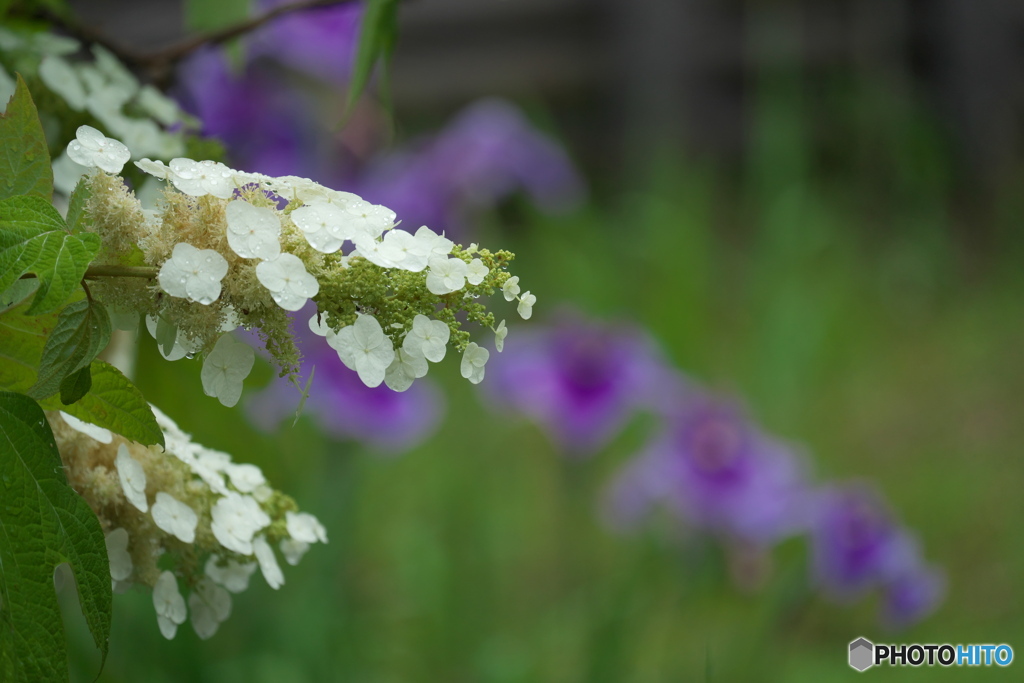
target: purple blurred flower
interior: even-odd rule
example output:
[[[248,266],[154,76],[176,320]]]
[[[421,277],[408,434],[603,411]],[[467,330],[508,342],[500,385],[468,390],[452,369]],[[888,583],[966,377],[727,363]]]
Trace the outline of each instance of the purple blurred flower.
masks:
[[[233,73],[222,51],[208,49],[197,52],[181,66],[179,98],[183,106],[201,120],[204,133],[219,138],[228,149],[232,163],[246,170],[275,175],[299,175],[330,184],[337,181],[339,165],[335,146],[322,144],[331,136],[312,115],[312,108],[301,91],[287,86],[285,78],[275,77],[270,64],[250,62],[241,73]]]
[[[819,492],[814,503],[811,537],[812,547],[812,570],[816,579],[828,592],[841,599],[856,598],[891,575],[895,567],[906,554],[905,539],[875,490],[865,485],[831,487]]]
[[[945,578],[942,572],[931,566],[924,564],[919,559],[908,566],[885,586],[883,616],[885,622],[896,628],[904,627],[920,621],[933,612],[942,600],[945,590]]]
[[[850,485],[843,487],[830,487],[818,493],[814,504],[811,543],[812,572],[816,580],[833,598],[843,601],[857,599],[871,588],[882,588],[885,592],[885,620],[896,626],[909,624],[924,617],[937,605],[943,590],[943,582],[940,573],[922,561],[919,545],[909,532],[897,524],[875,490],[865,485]]]
[[[663,361],[657,347],[646,335],[634,329],[590,322],[567,314],[559,324],[548,328],[524,331],[509,339],[502,354],[492,354],[484,389],[503,410],[509,408],[529,417],[542,426],[561,447],[573,454],[588,454],[600,448],[618,433],[637,409],[656,408],[668,397],[683,391],[683,382]]]
[[[248,41],[248,57],[252,59],[264,57],[276,60],[298,71],[305,72],[330,83],[343,84],[348,81],[354,60],[362,11],[362,3],[346,3],[335,6],[318,8],[287,14],[270,22],[251,35]],[[288,4],[295,0],[259,0],[258,7],[261,14],[278,6]]]
[[[276,175],[298,175],[358,193],[369,201],[391,207],[409,230],[424,224],[451,235],[466,231],[473,211],[490,206],[522,189],[545,211],[560,211],[577,203],[584,194],[583,184],[565,152],[557,143],[534,128],[513,104],[489,99],[470,106],[437,135],[380,157],[359,168],[354,158],[313,115],[312,101],[275,69],[273,60],[286,55],[267,48],[265,56],[248,61],[241,73],[233,73],[222,51],[204,49],[181,65],[179,97],[184,107],[202,120],[204,132],[221,139],[229,151],[232,163],[246,170]]]
[[[323,339],[309,332],[307,320],[313,313],[313,306],[308,306],[295,316],[294,326],[304,357],[299,377],[300,383],[304,386],[311,368],[316,367],[304,413],[314,417],[327,433],[371,444],[381,449],[396,452],[409,449],[430,436],[439,423],[444,411],[443,397],[429,380],[421,379],[405,392],[399,393],[382,386],[371,388],[365,386],[356,373],[344,366],[333,349]],[[262,391],[250,397],[245,407],[253,424],[270,431],[293,416],[298,405],[301,393],[289,382],[280,378]]]
[[[612,489],[612,514],[622,524],[633,522],[654,503],[663,502],[690,524],[752,543],[766,545],[799,531],[806,525],[806,484],[801,461],[790,449],[760,433],[734,405],[706,396],[691,396],[671,415],[669,425],[624,471]]]
[[[558,143],[536,129],[515,106],[500,99],[480,100],[466,108],[437,135],[380,159],[367,168],[356,191],[370,201],[387,205],[411,228],[426,225],[449,232],[466,230],[467,212],[492,205],[522,189],[536,205],[548,212],[555,212],[576,205],[584,196],[584,186],[571,161]]]

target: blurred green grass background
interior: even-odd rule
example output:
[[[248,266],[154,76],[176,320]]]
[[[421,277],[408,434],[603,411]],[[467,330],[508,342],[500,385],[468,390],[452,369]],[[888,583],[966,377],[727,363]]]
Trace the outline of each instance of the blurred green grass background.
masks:
[[[904,633],[886,633],[878,627],[874,600],[847,606],[828,604],[808,589],[804,541],[792,539],[774,550],[767,580],[753,592],[734,585],[725,556],[713,542],[676,542],[663,524],[635,536],[618,536],[601,525],[599,504],[610,476],[643,442],[651,424],[641,416],[595,460],[565,460],[537,428],[513,416],[491,413],[449,360],[431,375],[444,385],[449,414],[434,438],[408,453],[392,458],[323,437],[308,418],[269,437],[254,430],[242,414],[199,396],[198,364],[163,362],[151,342],[143,344],[136,380],[146,395],[203,443],[260,466],[275,487],[289,493],[326,524],[331,543],[314,547],[276,593],[257,575],[213,640],[202,642],[186,626],[171,643],[160,637],[148,591],[116,597],[111,650],[100,681],[351,682],[842,681],[858,676],[846,664],[846,644],[861,634],[876,642],[1023,643],[1024,630],[1019,592],[1024,562],[1018,529],[1024,517],[1024,409],[1024,332],[1020,190],[1009,182],[985,212],[978,209],[939,128],[921,106],[897,106],[863,84],[840,83],[812,100],[788,78],[762,83],[749,161],[739,175],[669,153],[650,156],[626,190],[594,190],[595,201],[569,216],[546,217],[518,204],[484,218],[480,239],[517,252],[516,271],[540,298],[540,322],[565,302],[596,316],[634,321],[650,329],[681,369],[710,386],[738,393],[768,430],[807,446],[818,480],[862,478],[876,482],[905,523],[921,535],[927,557],[948,572],[947,599],[931,618]],[[866,674],[877,680],[1010,680],[1011,670],[879,668]],[[95,656],[81,624],[72,625],[77,680],[91,680]],[[825,115],[833,131],[824,141],[808,123]]]

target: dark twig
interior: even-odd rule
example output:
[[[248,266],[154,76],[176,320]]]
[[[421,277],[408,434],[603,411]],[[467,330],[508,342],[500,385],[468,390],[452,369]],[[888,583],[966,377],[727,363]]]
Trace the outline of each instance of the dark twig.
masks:
[[[351,3],[357,0],[306,0],[279,6],[260,16],[220,30],[188,39],[170,47],[142,58],[141,65],[160,65],[173,64],[205,45],[217,45],[246,34],[279,17],[294,12]]]
[[[140,278],[153,279],[157,277],[159,270],[155,267],[137,266],[101,265],[92,265],[87,268],[82,279],[96,279],[102,277],[136,277]]]
[[[219,30],[185,39],[166,48],[150,53],[141,53],[112,41],[101,33],[85,25],[76,22],[66,17],[47,12],[45,18],[83,42],[98,44],[106,48],[126,64],[147,71],[151,78],[158,81],[166,78],[174,64],[206,45],[218,45],[251,32],[277,18],[290,13],[351,3],[358,0],[302,0],[273,8],[262,15]]]

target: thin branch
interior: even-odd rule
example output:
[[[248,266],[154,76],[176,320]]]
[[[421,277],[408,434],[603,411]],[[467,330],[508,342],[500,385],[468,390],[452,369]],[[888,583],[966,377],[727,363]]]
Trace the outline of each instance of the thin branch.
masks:
[[[139,267],[110,265],[93,265],[88,267],[83,277],[85,279],[96,279],[102,277],[131,277],[152,279],[157,277],[159,270],[155,267],[147,267],[143,266]]]
[[[161,66],[178,61],[205,45],[217,45],[246,34],[279,17],[290,13],[351,3],[357,0],[306,0],[279,6],[260,16],[220,30],[188,39],[155,53],[143,57],[141,64],[144,66],[148,64]]]
[[[156,80],[164,78],[174,64],[206,45],[217,45],[242,36],[281,16],[296,12],[352,3],[358,0],[302,0],[273,8],[262,15],[219,30],[185,39],[164,49],[149,53],[142,53],[112,41],[102,33],[69,18],[45,11],[44,18],[86,43],[100,44],[125,63],[146,70]]]

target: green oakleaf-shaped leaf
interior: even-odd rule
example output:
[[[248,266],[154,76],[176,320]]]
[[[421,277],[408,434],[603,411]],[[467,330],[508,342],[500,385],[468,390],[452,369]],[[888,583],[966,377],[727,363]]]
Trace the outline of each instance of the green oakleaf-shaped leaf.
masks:
[[[24,302],[27,297],[35,293],[39,285],[39,280],[32,278],[17,281],[5,291],[0,294],[0,314],[5,312]]]
[[[53,396],[40,402],[46,410],[60,410],[146,445],[163,444],[163,436],[151,409],[140,391],[117,368],[96,359],[90,366],[92,386],[88,393],[72,405],[63,405],[59,396]],[[40,316],[25,315],[26,303],[0,314],[0,390],[25,392],[37,382],[36,370],[39,366],[45,344],[57,322],[58,315],[54,313]]]
[[[78,401],[86,395],[90,390],[92,385],[91,376],[91,368],[87,366],[69,375],[62,380],[60,384],[60,397],[61,403],[67,406]]]
[[[53,574],[56,566],[67,561],[74,573],[85,619],[104,660],[108,651],[112,606],[112,592],[104,535],[96,515],[67,483],[57,448],[42,409],[28,396],[0,391],[0,534],[4,540],[0,545],[0,672],[19,682],[69,680],[66,644],[60,610],[54,589]]]
[[[0,200],[19,195],[36,195],[49,202],[52,196],[53,180],[51,164],[47,145],[38,114],[27,88],[19,73],[15,92],[9,103],[0,101],[0,107],[6,106],[6,113],[0,113]]]
[[[15,196],[0,202],[0,291],[4,291],[24,275],[33,274],[39,279],[40,284],[28,314],[43,314],[60,307],[78,287],[87,268],[100,249],[101,243],[97,234],[85,232],[74,235],[69,232],[64,221],[46,199],[30,196]]]
[[[0,391],[4,390],[25,393],[36,381],[37,372],[45,343],[57,322],[58,314],[54,312],[39,316],[26,315],[28,303],[24,302],[0,315]]]
[[[70,405],[63,405],[57,395],[41,402],[44,408],[51,410],[61,410],[87,422],[106,428],[131,440],[147,445],[164,445],[163,433],[157,423],[152,410],[139,389],[133,384],[116,368],[100,360],[94,360],[91,365],[91,389],[81,399]]]
[[[84,230],[85,222],[85,207],[91,197],[92,191],[86,175],[78,182],[73,191],[70,198],[65,220],[68,228],[72,233],[79,233]]]
[[[65,379],[87,367],[107,345],[111,337],[111,323],[105,308],[96,301],[84,299],[69,304],[60,313],[55,326],[46,341],[37,372],[37,382],[26,392],[38,401],[50,396],[60,390]]]

